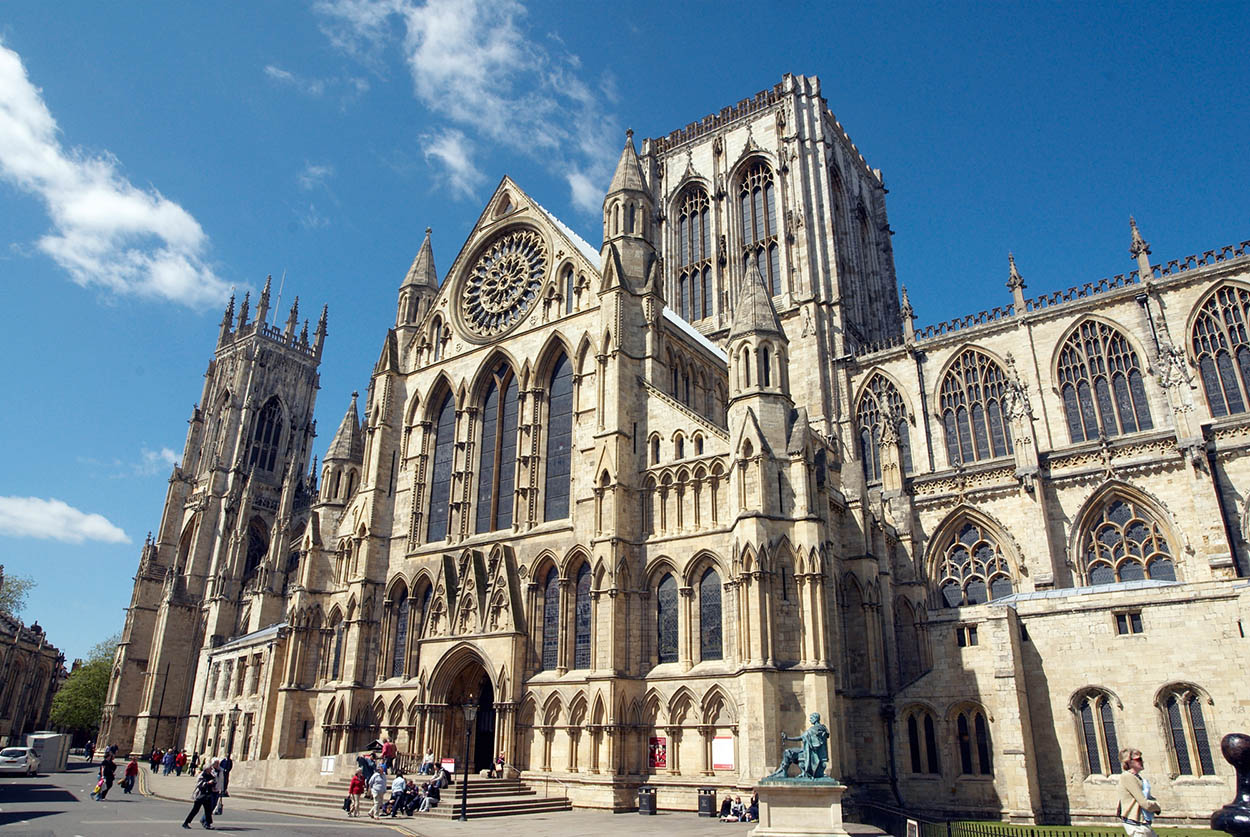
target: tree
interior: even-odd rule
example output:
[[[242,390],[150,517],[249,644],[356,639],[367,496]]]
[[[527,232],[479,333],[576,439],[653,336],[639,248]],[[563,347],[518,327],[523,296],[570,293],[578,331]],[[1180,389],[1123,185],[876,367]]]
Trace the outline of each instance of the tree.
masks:
[[[2,565],[0,568],[0,611],[18,618],[26,605],[29,592],[36,584],[32,576],[4,574]]]
[[[107,696],[113,657],[121,636],[115,635],[94,646],[89,653],[87,661],[73,672],[53,697],[50,720],[53,727],[73,731],[84,731],[93,735],[98,729],[103,707]]]

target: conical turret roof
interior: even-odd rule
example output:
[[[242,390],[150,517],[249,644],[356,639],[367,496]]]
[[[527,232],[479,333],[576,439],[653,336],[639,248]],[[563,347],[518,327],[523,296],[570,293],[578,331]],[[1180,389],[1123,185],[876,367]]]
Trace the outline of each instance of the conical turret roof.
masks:
[[[327,462],[334,460],[363,461],[363,435],[359,420],[357,406],[358,393],[353,391],[349,407],[332,440],[324,459]]]
[[[631,129],[627,134],[627,140],[608,190],[608,194],[626,190],[644,192],[648,191],[643,176],[640,163],[632,139],[633,133]]]
[[[401,287],[422,286],[437,290],[438,286],[438,279],[433,257],[431,241],[431,228],[427,227],[425,231],[425,237],[417,255],[413,262]]]
[[[757,263],[752,260],[735,306],[734,315],[728,337],[729,342],[749,334],[772,334],[786,339]]]

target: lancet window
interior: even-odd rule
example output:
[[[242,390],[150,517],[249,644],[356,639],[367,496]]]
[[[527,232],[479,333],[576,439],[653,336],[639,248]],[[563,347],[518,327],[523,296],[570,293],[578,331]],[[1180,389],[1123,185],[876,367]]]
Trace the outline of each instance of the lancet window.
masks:
[[[1204,302],[1194,322],[1192,337],[1193,354],[1198,365],[1208,405],[1212,415],[1218,417],[1246,412],[1250,390],[1250,338],[1247,331],[1247,321],[1250,317],[1250,291],[1237,286],[1222,286]]]
[[[588,564],[582,563],[576,577],[574,609],[574,669],[587,669],[591,667],[591,644],[590,640],[591,624],[591,572]]]
[[[435,434],[430,475],[430,492],[428,538],[430,542],[444,540],[448,533],[449,504],[455,428],[455,408],[451,393],[445,393],[435,417]]]
[[[911,474],[913,469],[910,446],[909,425],[903,400],[896,387],[884,376],[878,373],[873,376],[865,387],[857,409],[857,423],[859,428],[861,452],[866,478],[870,480],[880,480],[882,476],[881,446],[884,429],[892,425],[897,435],[903,473]]]
[[[257,570],[267,553],[269,544],[268,530],[263,520],[258,517],[250,520],[247,532],[247,545],[243,575],[244,579],[250,578]]]
[[[917,774],[940,774],[940,764],[936,738],[935,722],[933,714],[926,709],[916,709],[907,713],[906,722],[910,772]]]
[[[407,589],[401,586],[395,594],[398,599],[395,609],[395,623],[393,639],[393,648],[390,677],[399,677],[404,675],[405,654],[409,630],[410,612],[411,607]]]
[[[692,188],[685,192],[680,200],[678,211],[678,252],[677,256],[679,312],[684,319],[694,321],[711,316],[711,296],[712,274],[711,261],[713,249],[710,222],[710,202],[706,193],[702,189]]]
[[[273,397],[265,404],[257,418],[249,458],[249,464],[268,472],[273,472],[279,450],[283,423],[281,405],[277,398]]]
[[[1168,539],[1154,517],[1139,504],[1120,498],[1112,498],[1096,515],[1081,539],[1085,573],[1088,583],[1096,585],[1147,578],[1172,581],[1176,580],[1175,567]]]
[[[1107,775],[1120,773],[1119,749],[1111,700],[1104,691],[1092,691],[1081,698],[1076,706],[1087,767],[1089,775]]]
[[[558,572],[553,566],[547,573],[543,587],[543,602],[541,664],[542,670],[554,670],[559,664],[560,594]]]
[[[550,521],[569,517],[569,502],[571,487],[571,454],[573,403],[573,384],[572,367],[567,357],[561,354],[551,373],[549,388],[544,499],[544,518]]]
[[[709,567],[702,575],[699,586],[700,661],[723,660],[723,640],[721,582],[718,573]]]
[[[1058,378],[1071,441],[1075,443],[1098,438],[1100,432],[1108,437],[1150,429],[1153,425],[1146,396],[1142,369],[1137,355],[1121,332],[1104,322],[1089,320],[1080,324],[1060,349]]]
[[[678,585],[672,574],[665,574],[657,588],[657,641],[658,663],[676,662],[678,658],[678,632],[679,628],[678,609]]]
[[[1215,771],[1207,728],[1202,706],[1203,698],[1195,689],[1187,686],[1174,686],[1165,692],[1162,702],[1168,733],[1168,746],[1178,775],[1213,775]]]
[[[993,775],[992,750],[987,720],[983,711],[977,707],[960,711],[956,718],[957,747],[960,759],[960,773],[967,775]]]
[[[481,440],[476,511],[476,532],[487,532],[511,527],[514,496],[518,408],[516,380],[507,364],[501,364],[493,371],[483,402]]]
[[[760,161],[751,165],[743,174],[738,194],[743,252],[743,264],[744,272],[754,266],[758,268],[766,286],[774,296],[782,292],[777,227],[776,191],[772,169],[765,163]]]
[[[1004,415],[1004,402],[1007,385],[1006,377],[1001,367],[987,355],[974,349],[967,349],[957,359],[948,372],[941,385],[939,398],[949,461],[951,465],[1005,456],[1012,453],[1012,443]]]
[[[984,527],[972,522],[966,522],[951,538],[944,548],[936,574],[941,606],[951,607],[979,604],[1013,594],[1013,587],[1009,565],[996,543]]]

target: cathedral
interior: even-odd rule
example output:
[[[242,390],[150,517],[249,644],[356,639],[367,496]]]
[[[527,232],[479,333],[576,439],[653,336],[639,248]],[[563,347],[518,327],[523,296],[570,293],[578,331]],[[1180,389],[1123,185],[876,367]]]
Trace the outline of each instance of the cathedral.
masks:
[[[558,781],[575,805],[629,810],[642,783],[656,788],[660,807],[693,809],[698,787],[744,792],[777,765],[783,745],[817,711],[831,730],[829,771],[851,787],[851,795],[937,816],[1059,823],[1114,819],[1120,747],[1140,748],[1165,815],[1203,821],[1230,797],[1234,774],[1218,753],[1222,734],[1250,728],[1250,701],[1239,672],[1250,662],[1250,241],[1159,264],[1134,223],[1126,232],[1131,272],[1034,297],[1010,261],[1003,305],[922,328],[894,271],[884,183],[831,112],[816,77],[786,75],[779,84],[661,137],[626,142],[604,199],[601,246],[590,245],[505,176],[445,272],[437,272],[429,229],[403,282],[365,394],[334,393],[347,408],[328,442],[315,445],[314,404],[328,324],[325,308],[311,338],[295,304],[281,328],[265,291],[226,310],[158,528],[143,547],[99,737],[137,752],[171,745],[236,758],[236,783],[290,787],[348,775],[361,748],[389,737],[407,766],[427,751],[477,772],[501,754],[514,775]]]

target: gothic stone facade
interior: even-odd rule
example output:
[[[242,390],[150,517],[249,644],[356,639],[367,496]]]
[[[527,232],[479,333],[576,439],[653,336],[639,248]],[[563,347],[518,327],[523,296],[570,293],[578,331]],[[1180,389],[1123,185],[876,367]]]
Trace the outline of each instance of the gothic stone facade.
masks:
[[[326,318],[313,341],[271,328],[228,310],[157,537],[145,547],[106,714],[109,740],[237,752],[242,782],[287,784],[350,770],[352,752],[385,735],[405,754],[464,759],[463,702],[479,702],[470,766],[481,769],[499,752],[523,775],[557,777],[578,804],[627,809],[640,782],[660,786],[661,806],[691,807],[698,786],[747,788],[778,762],[781,732],[794,734],[816,710],[833,730],[831,771],[863,795],[929,812],[1055,822],[1106,818],[1115,810],[1116,748],[1138,746],[1170,814],[1202,820],[1229,795],[1232,776],[1216,751],[1220,735],[1250,723],[1237,672],[1244,668],[1250,429],[1250,255],[1245,244],[1160,266],[1132,227],[1133,273],[1032,299],[1010,265],[1012,304],[921,330],[895,280],[882,174],[868,165],[829,110],[815,78],[788,76],[777,86],[663,137],[627,144],[604,202],[602,247],[590,247],[505,177],[440,283],[428,234],[406,278],[363,404],[355,395],[320,464],[309,471],[312,401]]]

